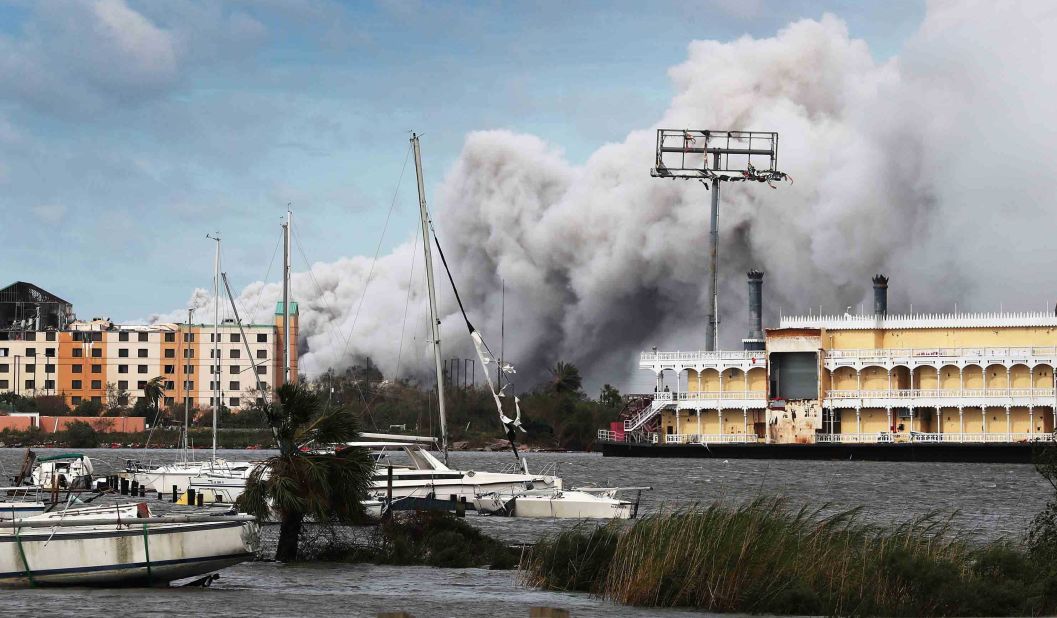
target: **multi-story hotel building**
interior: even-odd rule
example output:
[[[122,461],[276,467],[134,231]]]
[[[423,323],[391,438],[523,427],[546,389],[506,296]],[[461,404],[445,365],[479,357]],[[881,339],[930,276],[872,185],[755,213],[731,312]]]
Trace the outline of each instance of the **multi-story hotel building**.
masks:
[[[742,350],[706,352],[642,352],[639,367],[656,375],[657,392],[645,395],[646,406],[630,412],[621,424],[599,432],[599,438],[608,441],[643,441],[663,444],[756,443],[856,443],[907,442],[924,443],[1019,442],[1050,439],[1055,426],[1054,369],[1057,365],[1057,316],[1040,313],[954,314],[942,315],[888,315],[886,277],[874,277],[874,314],[866,315],[782,317],[778,328],[763,330],[760,325],[762,273],[749,273],[751,330]]]
[[[110,405],[133,406],[149,380],[161,376],[164,380],[164,406],[189,404],[202,410],[217,405],[214,388],[219,381],[220,404],[235,409],[251,404],[262,397],[257,382],[268,392],[283,384],[283,303],[277,305],[273,324],[238,324],[228,319],[218,326],[219,367],[214,366],[213,324],[167,323],[137,326],[115,324],[108,320],[75,321],[70,304],[33,285],[20,282],[0,291],[0,391],[27,396],[62,396],[71,407],[88,400]],[[298,304],[290,302],[290,341],[298,341]],[[297,345],[289,346],[291,382],[297,380]]]

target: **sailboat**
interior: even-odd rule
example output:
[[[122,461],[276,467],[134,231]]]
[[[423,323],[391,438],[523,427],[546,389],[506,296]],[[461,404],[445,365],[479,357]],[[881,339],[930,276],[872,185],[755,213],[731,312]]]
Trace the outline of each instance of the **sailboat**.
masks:
[[[213,376],[212,457],[206,461],[189,460],[188,435],[189,401],[185,401],[185,413],[182,437],[182,461],[156,466],[141,466],[137,461],[126,461],[126,474],[150,489],[160,492],[175,491],[180,494],[192,489],[207,496],[209,502],[233,502],[244,490],[246,481],[257,462],[229,461],[217,457],[218,410],[222,400],[221,390],[219,340],[221,282],[222,278],[240,328],[241,324],[226,278],[226,274],[221,272],[221,241],[218,235],[206,235],[216,242],[214,265],[213,310],[213,343],[211,376]],[[289,313],[287,308],[289,289],[289,231],[292,214],[288,212],[288,221],[283,225],[285,240],[284,271],[284,348],[283,358],[284,376],[289,379],[288,347],[289,335]],[[258,375],[254,372],[260,392],[266,393]],[[192,313],[189,309],[188,326],[190,330]],[[247,341],[246,336],[242,333],[241,341]]]
[[[426,202],[419,136],[413,133],[410,140],[414,155],[423,243],[433,352],[437,381],[441,461],[425,447],[436,442],[434,438],[384,434],[362,434],[363,440],[347,445],[371,449],[376,459],[372,495],[378,498],[432,498],[449,501],[466,501],[468,508],[474,508],[476,497],[484,492],[508,493],[517,491],[561,489],[563,480],[555,474],[532,474],[521,457],[510,471],[494,472],[456,469],[449,467],[448,436],[441,345],[430,236],[431,224]],[[510,431],[520,427],[520,408],[514,420],[503,415],[500,399],[489,378],[489,385],[500,408],[500,421]],[[471,325],[471,337],[480,351],[483,341]],[[415,508],[415,501],[405,501],[409,508]],[[406,462],[402,463],[395,453],[402,453]],[[445,257],[437,244],[442,262]],[[482,357],[488,375],[487,361]]]

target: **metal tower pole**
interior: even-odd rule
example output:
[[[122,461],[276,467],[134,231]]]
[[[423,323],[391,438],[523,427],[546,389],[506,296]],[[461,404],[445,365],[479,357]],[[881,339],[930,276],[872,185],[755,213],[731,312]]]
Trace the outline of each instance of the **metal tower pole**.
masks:
[[[214,287],[214,307],[212,375],[213,383],[213,397],[212,432],[212,459],[216,461],[218,418],[219,410],[221,404],[220,385],[219,338],[219,306],[220,284],[220,252],[221,242],[218,234],[214,239],[216,243]]]
[[[446,413],[444,393],[444,385],[439,326],[440,322],[438,316],[434,280],[434,275],[430,244],[429,219],[426,203],[424,184],[420,154],[419,135],[412,133],[411,142],[413,147],[418,191],[423,244],[425,255],[425,264],[429,302],[431,331],[433,340],[434,354],[437,377],[438,401],[441,441],[441,446],[445,464],[448,464],[448,438],[446,426]]]
[[[718,231],[718,212],[720,192],[720,182],[719,178],[712,178],[712,186],[710,222],[711,227],[710,236],[710,244],[709,267],[710,271],[709,290],[709,324],[706,336],[706,351],[713,351],[717,350],[718,330],[718,248],[719,244]]]

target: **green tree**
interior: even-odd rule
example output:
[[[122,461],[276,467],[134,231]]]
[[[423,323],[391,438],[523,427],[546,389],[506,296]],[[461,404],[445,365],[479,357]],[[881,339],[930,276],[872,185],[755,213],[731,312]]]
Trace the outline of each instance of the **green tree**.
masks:
[[[43,416],[65,416],[70,414],[70,409],[66,402],[64,397],[55,395],[46,395],[35,397],[36,410]]]
[[[582,378],[578,368],[574,365],[560,360],[550,371],[551,375],[550,385],[553,392],[560,395],[571,394],[578,394],[582,386]]]
[[[74,416],[78,416],[91,417],[100,416],[105,409],[102,403],[100,402],[89,399],[84,399],[74,408],[73,413]]]
[[[143,389],[144,398],[154,413],[154,419],[152,426],[157,424],[160,416],[160,403],[164,397],[165,380],[162,376],[158,376],[146,382]]]
[[[81,421],[75,421],[66,426],[65,430],[67,446],[71,448],[96,448],[99,444],[98,432],[88,423]]]
[[[362,500],[371,486],[374,464],[367,450],[362,448],[347,448],[332,454],[323,454],[300,450],[306,446],[340,445],[358,439],[358,424],[355,415],[344,409],[325,405],[316,394],[299,383],[281,386],[276,392],[277,400],[265,408],[268,424],[273,430],[280,453],[264,461],[252,471],[243,494],[239,499],[241,509],[261,519],[268,518],[273,512],[281,520],[276,559],[283,562],[296,560],[303,522],[308,516],[321,525],[332,522],[353,523],[362,520],[364,514]]]
[[[609,384],[605,384],[602,388],[599,399],[599,401],[605,408],[620,408],[623,402],[620,391]]]

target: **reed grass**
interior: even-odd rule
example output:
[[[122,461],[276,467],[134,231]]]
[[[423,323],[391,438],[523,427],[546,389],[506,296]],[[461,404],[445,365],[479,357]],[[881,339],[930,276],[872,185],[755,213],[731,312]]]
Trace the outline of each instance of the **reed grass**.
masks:
[[[623,604],[656,607],[691,607],[713,612],[798,614],[916,616],[923,615],[1029,615],[1054,612],[1057,589],[1051,566],[1034,564],[1026,551],[1006,540],[977,545],[951,527],[951,517],[933,512],[890,527],[862,523],[858,508],[827,515],[827,507],[795,509],[784,499],[765,498],[738,505],[699,506],[648,516],[624,527],[616,522],[600,527],[581,526],[546,539],[524,555],[521,566],[524,583],[549,589],[589,591]]]

